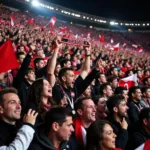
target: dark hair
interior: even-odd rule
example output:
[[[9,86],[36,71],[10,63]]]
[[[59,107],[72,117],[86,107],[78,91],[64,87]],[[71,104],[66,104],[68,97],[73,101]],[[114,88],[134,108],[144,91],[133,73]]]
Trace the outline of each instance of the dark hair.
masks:
[[[102,120],[98,120],[96,121],[90,125],[88,129],[87,128],[87,132],[86,139],[87,139],[86,150],[101,150],[100,143],[102,142],[103,138],[103,134],[105,125],[107,124],[111,125],[110,124],[108,121]]]
[[[113,110],[114,107],[117,107],[118,108],[121,101],[124,101],[124,97],[121,95],[114,95],[110,97],[109,97],[106,103],[107,107],[109,111],[109,113],[113,114],[114,111]]]
[[[61,67],[64,67],[64,63],[65,64],[69,61],[71,60],[67,59],[63,59],[60,64],[61,64]]]
[[[113,82],[116,78],[118,80],[117,76],[111,75],[109,77],[108,75],[107,81],[109,82]]]
[[[45,60],[42,58],[35,58],[34,63],[34,67],[36,67],[36,63],[39,63],[41,60]]]
[[[128,77],[130,73],[130,71],[134,72],[131,70],[127,70],[125,74],[126,77]]]
[[[17,52],[16,54],[18,60],[20,56],[21,55],[25,55],[25,53],[23,52]]]
[[[146,83],[150,77],[147,77],[143,79],[143,84],[146,85]]]
[[[62,80],[62,78],[65,74],[66,76],[67,71],[72,71],[72,69],[70,68],[62,68],[59,72],[58,77],[61,82]]]
[[[103,95],[103,93],[104,95],[103,90],[107,88],[107,86],[111,86],[110,85],[108,82],[103,84],[100,86],[100,94]]]
[[[43,80],[45,79],[41,78],[39,79],[38,79],[35,81],[34,81],[29,90],[28,99],[28,101],[35,104],[37,108],[38,106],[41,102],[41,94],[43,90]]]
[[[88,100],[86,99],[91,99],[91,97],[90,96],[86,96],[81,98],[80,98],[75,102],[74,106],[76,111],[79,109],[83,109],[83,101]]]
[[[6,88],[1,90],[0,93],[0,105],[3,105],[4,99],[3,98],[5,94],[11,93],[18,94],[17,89],[16,89],[12,87],[8,88]]]
[[[149,88],[150,90],[150,87],[148,86],[143,86],[145,87],[142,87],[141,91],[143,92],[141,93],[146,93]]]
[[[115,90],[114,94],[123,94],[123,91],[126,91],[128,89],[125,87],[117,87]]]
[[[130,88],[129,91],[129,97],[131,98],[133,93],[135,93],[137,89],[141,89],[141,88],[137,86],[134,86]]]
[[[103,96],[99,95],[96,95],[92,96],[92,98],[93,102],[94,100],[95,105],[97,105],[100,98],[103,98]]]
[[[45,120],[45,128],[44,128],[46,133],[48,133],[51,128],[52,124],[55,122],[57,122],[60,126],[66,121],[66,117],[72,117],[72,113],[68,108],[62,107],[56,107],[51,109],[46,113]]]
[[[139,116],[139,122],[142,123],[143,123],[143,119],[145,119],[146,117],[146,119],[150,118],[150,108],[143,108],[140,113]]]
[[[30,67],[28,67],[25,72],[25,75],[29,75],[27,74],[30,73],[33,71],[34,73],[34,69]]]

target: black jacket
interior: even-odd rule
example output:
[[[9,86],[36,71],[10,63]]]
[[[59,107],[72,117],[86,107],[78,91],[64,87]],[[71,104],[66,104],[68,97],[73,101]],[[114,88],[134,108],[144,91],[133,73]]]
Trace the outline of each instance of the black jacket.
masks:
[[[130,140],[130,149],[133,150],[141,145],[145,142],[150,139],[150,134],[149,134],[141,127],[142,128],[132,134]]]
[[[17,133],[19,128],[20,128],[20,125],[12,125],[5,122],[1,120],[0,121],[0,146],[5,146],[3,145],[7,146],[13,141],[16,136]]]
[[[110,122],[114,132],[117,136],[116,139],[116,147],[118,148],[122,148],[120,149],[124,150],[127,144],[128,138],[128,131],[122,128],[119,123],[114,120],[113,117],[114,116],[109,115],[111,116],[106,116],[108,117],[104,118]]]
[[[43,126],[42,124],[41,126],[39,126],[34,138],[28,150],[55,150],[55,149],[49,140],[47,136],[44,131]],[[65,141],[61,143],[60,150],[79,150],[75,142],[71,139],[67,142],[65,142]]]

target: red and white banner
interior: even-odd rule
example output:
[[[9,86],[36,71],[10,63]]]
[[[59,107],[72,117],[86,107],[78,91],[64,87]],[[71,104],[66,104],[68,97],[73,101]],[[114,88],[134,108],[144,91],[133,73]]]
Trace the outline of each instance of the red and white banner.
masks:
[[[50,21],[49,23],[52,28],[54,28],[54,26],[56,22],[56,18],[57,17],[53,16]]]
[[[147,141],[137,148],[134,150],[150,150],[150,140]]]
[[[119,43],[114,46],[109,48],[110,50],[114,51],[118,51],[119,50],[119,46],[120,44]]]
[[[119,81],[119,86],[124,87],[126,87],[128,89],[132,87],[133,86],[135,86],[135,84],[137,81],[137,76],[135,73],[134,75],[124,78]]]

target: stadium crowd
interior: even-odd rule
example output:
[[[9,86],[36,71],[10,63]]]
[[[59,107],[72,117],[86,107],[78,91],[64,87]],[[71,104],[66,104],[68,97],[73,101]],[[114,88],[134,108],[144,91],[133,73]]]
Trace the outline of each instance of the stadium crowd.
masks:
[[[26,12],[18,11],[14,12],[15,20],[15,25],[11,26],[10,22],[11,10],[2,6],[0,8],[0,103],[0,150],[28,150],[101,150],[133,150],[146,143],[149,146],[150,130],[150,58],[148,51],[150,47],[149,41],[150,37],[149,33],[126,33],[120,32],[100,31],[70,24],[57,20],[53,30],[49,23],[49,18],[41,16],[34,16]],[[120,80],[134,75],[138,79],[133,83],[126,83],[126,86],[120,86]],[[141,44],[144,51],[140,53],[131,44]],[[14,55],[19,66],[11,68],[14,62],[12,59]],[[113,47],[116,43],[120,43],[119,50],[116,51]],[[13,49],[12,57],[8,57],[10,49]],[[104,35],[104,39],[99,40],[99,35]],[[75,43],[64,42],[63,39],[68,40]],[[3,55],[6,50],[7,54]]]

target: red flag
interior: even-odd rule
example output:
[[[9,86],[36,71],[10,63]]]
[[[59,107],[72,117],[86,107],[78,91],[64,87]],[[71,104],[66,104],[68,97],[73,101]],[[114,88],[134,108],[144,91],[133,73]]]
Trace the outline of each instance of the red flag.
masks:
[[[34,19],[32,18],[33,19],[29,19],[27,22],[27,24],[33,24],[34,23]]]
[[[67,29],[67,27],[59,27],[59,33],[57,34],[61,35],[65,33]]]
[[[14,13],[12,13],[10,17],[11,21],[11,26],[14,26]]]
[[[102,35],[99,35],[99,40],[102,44],[104,41],[104,35],[100,36]]]
[[[133,86],[135,86],[135,84],[137,81],[137,76],[135,73],[134,75],[124,78],[119,81],[119,86],[124,87],[126,87],[128,89],[132,87]]]
[[[137,148],[134,150],[150,150],[150,140],[147,140],[146,142],[141,145]]]
[[[139,49],[138,47],[136,51],[140,53],[143,52],[143,47],[139,47]]]
[[[50,21],[49,23],[52,29],[53,29],[56,22],[56,17],[53,16]]]
[[[3,72],[5,72],[12,69],[19,68],[19,64],[18,62],[15,54],[14,51],[11,40],[6,41],[1,47],[0,45],[0,62],[1,66],[0,69],[0,73]]]

